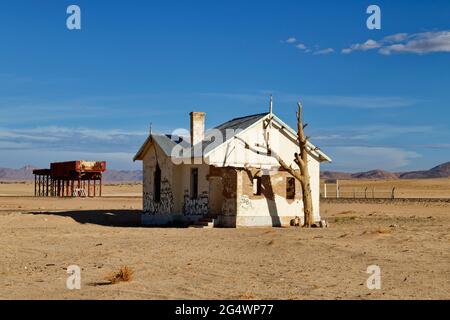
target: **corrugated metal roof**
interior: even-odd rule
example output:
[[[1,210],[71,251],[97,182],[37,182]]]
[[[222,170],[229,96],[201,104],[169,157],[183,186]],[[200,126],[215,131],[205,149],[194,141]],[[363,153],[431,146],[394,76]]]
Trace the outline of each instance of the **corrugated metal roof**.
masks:
[[[220,125],[210,130],[205,133],[205,141],[202,142],[202,151],[205,151],[206,148],[213,143],[216,142],[211,136],[211,134],[214,134],[214,130],[219,130],[221,134],[222,139],[223,139],[222,143],[226,142],[232,138],[237,134],[242,131],[246,129],[263,118],[268,114],[266,113],[258,114],[235,118]]]
[[[237,131],[239,130],[243,130],[247,128],[256,122],[265,117],[268,113],[263,113],[259,114],[251,115],[248,116],[236,118],[226,122],[214,128],[219,130],[222,131],[224,137],[225,135],[226,130],[233,130]]]

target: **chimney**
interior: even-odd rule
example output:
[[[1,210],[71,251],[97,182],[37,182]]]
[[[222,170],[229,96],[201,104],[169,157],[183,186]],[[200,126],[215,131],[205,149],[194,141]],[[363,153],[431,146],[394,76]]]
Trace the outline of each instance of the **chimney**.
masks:
[[[190,115],[190,124],[191,144],[192,146],[204,140],[205,126],[205,113],[203,112],[191,112]]]

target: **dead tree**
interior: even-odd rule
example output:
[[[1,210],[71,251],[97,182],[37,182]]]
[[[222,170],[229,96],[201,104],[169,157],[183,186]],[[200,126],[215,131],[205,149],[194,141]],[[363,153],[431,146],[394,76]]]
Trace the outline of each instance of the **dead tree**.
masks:
[[[304,227],[310,227],[314,224],[313,207],[312,195],[308,165],[308,137],[304,134],[304,130],[308,124],[303,124],[302,115],[302,106],[300,102],[298,103],[297,120],[297,141],[300,153],[294,153],[294,161],[299,168],[299,171],[294,170],[291,165],[290,167],[278,157],[278,161],[281,167],[291,174],[294,178],[300,182],[302,194],[304,210]]]
[[[303,227],[309,228],[314,224],[313,205],[308,164],[309,137],[304,134],[304,130],[308,124],[303,124],[302,115],[302,106],[300,102],[298,103],[297,120],[297,141],[299,148],[299,152],[294,154],[294,161],[300,169],[298,170],[294,169],[292,165],[288,165],[275,151],[271,149],[268,135],[265,135],[265,146],[258,144],[255,145],[258,147],[267,149],[267,154],[268,154],[277,159],[280,166],[297,180],[300,182],[304,209],[304,223]],[[259,153],[260,151],[252,148],[249,144],[242,139],[238,139],[245,144],[246,148],[251,150],[254,152]],[[269,122],[266,127],[268,127],[272,119],[269,119]],[[317,147],[314,151],[318,151]]]

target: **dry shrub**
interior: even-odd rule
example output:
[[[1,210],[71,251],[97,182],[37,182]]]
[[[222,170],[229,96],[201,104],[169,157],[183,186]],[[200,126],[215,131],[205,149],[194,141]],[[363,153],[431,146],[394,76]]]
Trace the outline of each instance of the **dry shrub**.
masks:
[[[274,244],[275,242],[275,240],[271,239],[273,240],[270,240],[267,244],[268,246],[269,244],[269,246]]]
[[[356,212],[352,210],[346,210],[348,211],[343,211],[336,214],[340,215],[348,215],[355,214]]]
[[[380,228],[382,227],[378,228],[375,232],[375,233],[380,234],[388,234],[392,233],[392,229],[386,228]]]
[[[110,281],[112,285],[113,284],[121,282],[127,282],[132,280],[133,278],[134,272],[131,268],[127,266],[123,266],[116,272],[112,273],[105,277],[105,280]]]
[[[238,299],[243,300],[255,300],[255,295],[252,293],[247,291],[247,292],[244,293],[239,295],[238,298]]]

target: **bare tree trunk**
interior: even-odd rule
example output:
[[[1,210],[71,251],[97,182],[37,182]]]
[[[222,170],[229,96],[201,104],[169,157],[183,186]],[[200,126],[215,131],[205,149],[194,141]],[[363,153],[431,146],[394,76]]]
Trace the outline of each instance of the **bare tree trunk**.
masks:
[[[300,151],[300,156],[297,152],[295,155],[295,163],[299,166],[300,172],[300,179],[297,178],[301,184],[304,210],[304,227],[311,227],[314,222],[313,209],[312,193],[311,192],[310,177],[308,167],[308,152],[307,148],[308,138],[304,133],[304,128],[307,126],[303,124],[302,117],[302,105],[298,102],[297,123],[297,135]]]

